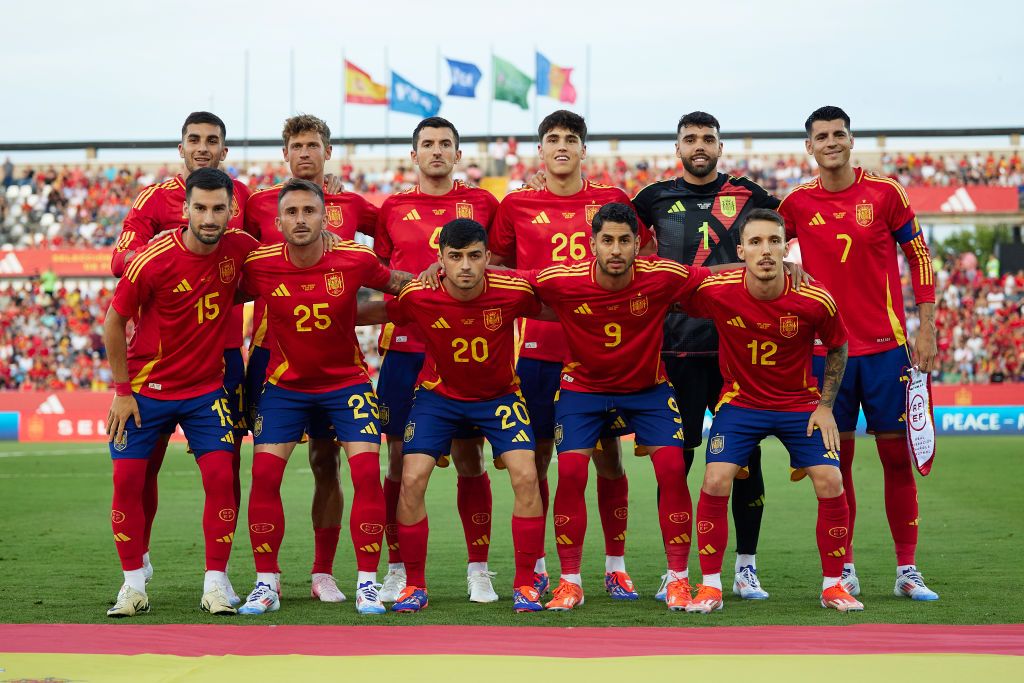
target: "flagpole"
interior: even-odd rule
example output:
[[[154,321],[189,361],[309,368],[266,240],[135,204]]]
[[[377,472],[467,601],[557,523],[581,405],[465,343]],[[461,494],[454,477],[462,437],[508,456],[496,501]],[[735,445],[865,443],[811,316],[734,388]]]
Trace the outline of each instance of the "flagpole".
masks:
[[[438,97],[441,98],[441,83],[442,75],[441,52],[439,44],[436,50],[436,86],[435,91]]]
[[[289,53],[289,116],[293,116],[296,114],[295,103],[295,53],[294,48],[290,48]]]
[[[494,66],[494,52],[493,43],[490,46],[490,58],[492,74],[491,84],[492,88],[491,96],[488,100],[487,113],[487,144],[491,143],[493,120],[493,104],[496,92],[496,72]]]
[[[590,115],[591,71],[591,45],[589,42],[586,46],[586,62],[585,99],[585,118],[589,121]]]
[[[345,121],[345,103],[347,91],[347,75],[345,65],[345,50],[343,46],[341,49],[341,85],[339,107],[339,139],[344,145],[345,129],[344,131]]]
[[[388,100],[385,111],[385,139],[384,154],[385,172],[389,171],[390,121],[391,102],[390,101],[394,94],[390,92],[390,84],[388,87]],[[386,75],[388,82],[393,81],[389,61],[388,49],[386,45],[384,48],[384,56]]]
[[[249,50],[246,49],[244,55],[244,94],[243,117],[243,160],[248,166],[249,129]]]
[[[538,49],[536,44],[534,44],[534,56],[533,60],[535,68],[535,77],[533,85],[533,113],[533,128],[535,131],[538,127],[538,114],[539,110],[538,99],[538,89],[537,85],[539,80],[539,74],[536,70]]]

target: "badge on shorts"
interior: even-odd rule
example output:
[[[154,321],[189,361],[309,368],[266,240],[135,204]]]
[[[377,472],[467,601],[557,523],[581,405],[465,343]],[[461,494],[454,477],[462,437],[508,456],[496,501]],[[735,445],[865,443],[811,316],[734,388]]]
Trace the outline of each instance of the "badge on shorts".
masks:
[[[340,206],[332,205],[326,207],[326,216],[328,224],[332,227],[337,228],[343,226],[343,214]]]
[[[725,437],[722,435],[716,435],[711,438],[709,445],[709,452],[716,455],[721,453],[724,449],[725,445]]]
[[[786,338],[791,338],[796,336],[798,332],[799,320],[798,316],[780,316],[780,334]]]
[[[328,293],[332,296],[340,296],[344,291],[345,286],[342,273],[334,271],[336,272],[325,273],[325,282]]]
[[[485,328],[492,331],[498,330],[501,326],[502,323],[501,308],[493,308],[491,309],[485,309],[483,312]]]
[[[390,411],[388,405],[380,405],[379,408],[380,422],[384,425],[388,425],[390,421]]]
[[[554,439],[556,445],[560,445],[563,439],[564,432],[563,431],[563,426],[560,424],[556,424],[554,428]]]
[[[254,422],[253,429],[253,433],[255,437],[259,437],[261,435],[263,426],[263,415],[257,415]]]
[[[873,221],[873,204],[867,203],[857,204],[855,208],[855,216],[857,224],[863,227],[867,227],[871,225]]]
[[[595,204],[589,204],[585,206],[586,222],[588,225],[592,224],[594,218],[602,206]]]
[[[473,219],[473,204],[466,202],[458,202],[456,205],[456,217],[459,218]]]
[[[735,217],[737,210],[736,198],[732,196],[719,196],[720,208],[722,215],[728,218]]]
[[[415,432],[415,422],[408,422],[405,428],[403,440],[406,444],[407,443],[411,442],[414,436]]]
[[[124,451],[127,447],[128,443],[128,436],[127,431],[124,431],[119,438],[115,439],[113,444],[116,451],[120,452]]]
[[[231,283],[235,277],[235,267],[233,259],[228,258],[219,263],[219,275],[222,283]]]

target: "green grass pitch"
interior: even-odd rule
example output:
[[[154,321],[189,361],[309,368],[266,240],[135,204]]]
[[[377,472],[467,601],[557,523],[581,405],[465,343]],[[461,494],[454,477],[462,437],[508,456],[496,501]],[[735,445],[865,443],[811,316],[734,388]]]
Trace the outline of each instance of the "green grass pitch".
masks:
[[[928,478],[919,478],[922,523],[918,562],[930,586],[943,596],[938,603],[917,603],[893,596],[894,558],[883,506],[881,471],[871,440],[859,439],[855,471],[859,503],[856,544],[866,612],[844,616],[819,608],[820,567],[814,543],[815,501],[809,482],[789,483],[786,453],[775,439],[765,441],[766,509],[758,556],[759,572],[771,598],[761,602],[743,601],[728,594],[724,611],[708,616],[671,613],[652,599],[665,565],[656,516],[654,477],[648,458],[635,458],[626,444],[631,503],[626,563],[642,597],[635,603],[611,601],[603,590],[603,541],[591,482],[590,519],[584,561],[585,605],[569,613],[513,614],[511,608],[512,555],[510,534],[511,494],[505,473],[491,470],[495,517],[490,565],[502,600],[492,605],[471,605],[466,598],[464,543],[455,506],[455,470],[435,470],[428,493],[431,534],[428,561],[431,607],[419,615],[358,616],[351,601],[334,606],[309,599],[309,573],[313,545],[309,511],[313,483],[301,445],[286,472],[283,491],[288,525],[281,560],[283,571],[282,610],[262,617],[213,618],[197,609],[202,587],[201,482],[194,460],[179,446],[172,446],[161,474],[159,511],[153,535],[152,560],[157,574],[148,588],[153,610],[130,623],[319,624],[456,624],[582,626],[642,626],[886,623],[999,623],[1020,621],[1024,603],[1016,591],[1024,549],[1024,443],[1013,437],[951,437],[940,440],[936,467]],[[0,453],[0,623],[102,623],[122,580],[108,520],[111,487],[109,458],[103,445],[5,444]],[[243,506],[229,573],[238,592],[244,595],[255,576],[245,522],[251,445],[243,451]],[[343,591],[352,596],[356,571],[345,519],[334,572]],[[554,578],[559,568],[548,519],[548,565]],[[701,456],[689,478],[695,506],[701,478]],[[693,584],[699,575],[696,553],[690,558]],[[351,493],[345,465],[341,467],[347,502]],[[730,546],[724,569],[729,572],[734,561]]]

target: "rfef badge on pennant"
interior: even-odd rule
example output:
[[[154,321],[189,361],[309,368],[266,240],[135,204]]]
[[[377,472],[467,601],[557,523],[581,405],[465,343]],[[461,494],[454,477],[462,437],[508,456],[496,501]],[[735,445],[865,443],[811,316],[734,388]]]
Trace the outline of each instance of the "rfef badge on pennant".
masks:
[[[923,477],[930,472],[935,454],[935,430],[933,410],[930,393],[930,375],[914,367],[909,370],[909,379],[906,392],[906,430],[908,446],[912,462]]]

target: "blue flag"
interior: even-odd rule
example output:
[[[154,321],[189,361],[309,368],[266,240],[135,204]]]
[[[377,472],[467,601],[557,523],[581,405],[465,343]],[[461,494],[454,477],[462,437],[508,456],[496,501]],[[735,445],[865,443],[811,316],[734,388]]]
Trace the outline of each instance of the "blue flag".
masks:
[[[452,96],[475,98],[475,89],[481,78],[482,74],[478,67],[473,64],[454,60],[446,58],[451,72],[451,87],[447,94]]]
[[[415,86],[392,70],[392,80],[390,106],[391,110],[415,115],[425,118],[438,115],[441,104],[440,98]]]

